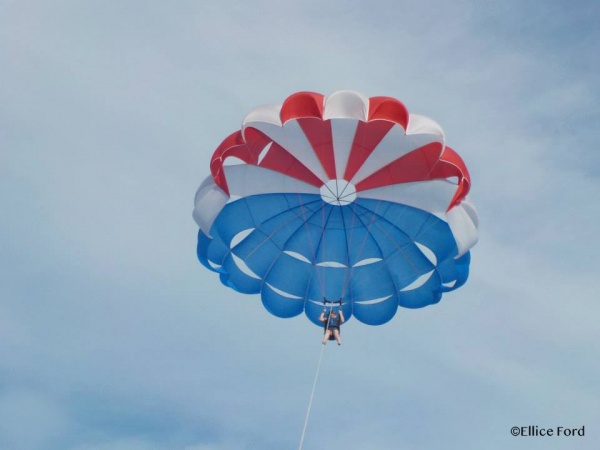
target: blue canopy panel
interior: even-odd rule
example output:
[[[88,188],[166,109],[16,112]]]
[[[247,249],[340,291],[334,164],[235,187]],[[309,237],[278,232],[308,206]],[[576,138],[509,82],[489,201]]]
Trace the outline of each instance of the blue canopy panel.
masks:
[[[432,214],[413,207],[386,201],[359,198],[349,205],[339,206],[324,202],[318,194],[263,194],[243,198],[227,204],[213,223],[209,237],[200,231],[198,235],[198,258],[203,265],[220,274],[222,283],[240,292],[251,294],[260,293],[264,307],[276,317],[294,317],[304,312],[310,321],[321,326],[318,318],[323,308],[323,297],[332,302],[341,299],[346,320],[352,316],[369,325],[379,325],[387,322],[394,316],[398,307],[419,308],[439,301],[443,292],[455,289],[466,282],[470,260],[468,253],[455,260],[457,248],[448,224]]]
[[[208,247],[212,240],[201,231],[203,230],[199,230],[198,233],[197,256],[201,264],[210,270],[214,270],[208,262]]]
[[[443,292],[446,292],[454,290],[464,285],[468,278],[469,274],[470,260],[471,262],[470,251],[458,258],[452,261],[454,262],[454,269],[456,274],[454,279],[455,281],[448,286],[444,286]]]

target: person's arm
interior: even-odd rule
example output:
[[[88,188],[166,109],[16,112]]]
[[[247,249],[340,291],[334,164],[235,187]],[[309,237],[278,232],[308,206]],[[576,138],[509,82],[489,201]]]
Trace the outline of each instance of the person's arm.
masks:
[[[326,321],[325,314],[326,310],[324,308],[321,314],[318,319],[319,321],[324,322]]]
[[[342,309],[339,310],[340,322],[342,323],[346,322],[345,321],[344,315]]]

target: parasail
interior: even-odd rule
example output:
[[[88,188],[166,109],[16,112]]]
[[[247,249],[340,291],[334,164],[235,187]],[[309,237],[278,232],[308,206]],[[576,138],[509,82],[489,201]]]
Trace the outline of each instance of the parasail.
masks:
[[[259,294],[266,309],[275,316],[286,318],[304,314],[317,325],[324,299],[341,300],[344,315],[370,325],[384,324],[394,316],[398,307],[419,308],[439,302],[443,293],[456,289],[465,283],[469,274],[470,249],[477,241],[478,214],[469,200],[470,177],[462,158],[445,143],[444,133],[438,124],[425,116],[410,114],[402,102],[390,97],[366,97],[354,91],[339,91],[327,96],[311,92],[299,92],[290,96],[280,105],[259,107],[246,116],[240,129],[223,140],[212,156],[209,175],[197,190],[193,215],[199,227],[197,252],[200,262],[210,270],[218,273],[223,284],[242,293]]]

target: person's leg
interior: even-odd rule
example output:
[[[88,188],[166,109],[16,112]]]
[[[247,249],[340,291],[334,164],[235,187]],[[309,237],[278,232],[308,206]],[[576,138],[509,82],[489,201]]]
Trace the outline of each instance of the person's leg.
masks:
[[[326,343],[328,339],[329,341],[329,339],[331,335],[331,329],[330,331],[329,329],[325,331],[324,337],[322,343],[324,346]]]
[[[334,329],[333,332],[333,334],[339,346],[340,344],[341,346],[341,340],[340,333],[339,329]]]

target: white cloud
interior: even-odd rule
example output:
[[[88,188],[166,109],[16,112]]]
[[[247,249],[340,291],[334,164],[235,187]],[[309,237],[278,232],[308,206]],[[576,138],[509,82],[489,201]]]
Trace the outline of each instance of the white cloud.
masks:
[[[3,212],[0,260],[0,382],[0,443],[9,448],[42,449],[50,439],[72,448],[128,449],[181,448],[200,450],[294,447],[298,443],[320,346],[320,330],[301,318],[284,321],[270,317],[256,297],[242,296],[226,289],[194,259],[196,227],[191,217],[194,191],[207,173],[211,152],[225,136],[237,129],[246,112],[261,104],[279,102],[296,90],[332,91],[349,88],[371,95],[393,95],[404,101],[411,112],[428,115],[443,125],[449,144],[465,158],[473,178],[472,196],[480,212],[482,236],[474,251],[470,282],[435,306],[417,311],[402,310],[387,327],[368,328],[352,321],[345,326],[343,348],[328,347],[307,436],[307,444],[368,448],[438,448],[449,441],[470,448],[526,448],[506,435],[515,420],[594,423],[598,420],[597,374],[598,310],[594,288],[598,265],[597,225],[598,167],[596,154],[598,105],[595,2],[584,2],[574,9],[553,1],[544,6],[514,1],[492,4],[388,1],[350,5],[346,2],[184,2],[177,5],[147,5],[132,1],[119,4],[29,1],[5,3],[0,18],[0,58],[3,70],[0,98],[0,197]],[[528,450],[544,447],[544,441],[527,441]],[[332,418],[330,404],[340,404],[338,418]],[[475,422],[481,429],[468,435],[463,432]]]
[[[56,442],[59,438],[69,431],[73,424],[70,420],[60,403],[42,392],[23,388],[0,391],[0,446],[17,450],[23,450],[39,448]]]

